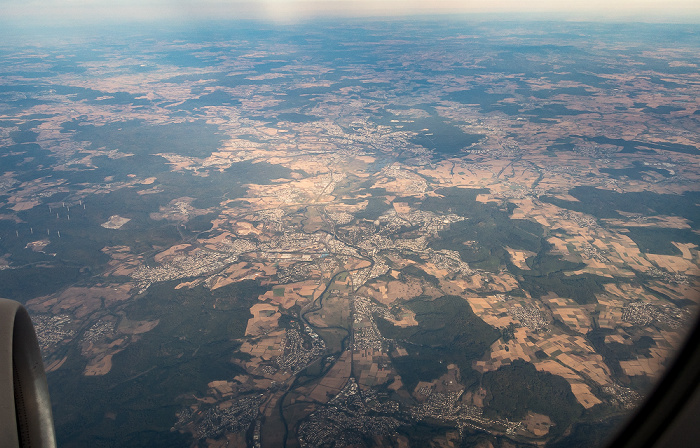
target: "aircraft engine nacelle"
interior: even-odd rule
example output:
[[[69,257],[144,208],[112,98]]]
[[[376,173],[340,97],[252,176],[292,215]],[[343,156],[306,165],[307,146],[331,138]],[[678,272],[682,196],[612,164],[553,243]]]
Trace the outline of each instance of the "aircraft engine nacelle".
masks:
[[[46,377],[35,331],[26,309],[18,302],[0,298],[0,446],[9,448],[20,447],[43,448],[55,448],[56,444],[51,405]]]

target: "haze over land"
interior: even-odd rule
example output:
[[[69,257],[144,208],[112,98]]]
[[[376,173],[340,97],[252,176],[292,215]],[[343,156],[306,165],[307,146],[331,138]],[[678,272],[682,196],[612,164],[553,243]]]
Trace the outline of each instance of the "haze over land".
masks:
[[[33,317],[45,356],[60,446],[430,446],[596,446],[635,405],[665,368],[693,320],[700,297],[700,139],[700,47],[697,25],[431,21],[339,20],[275,26],[246,21],[199,28],[150,29],[110,28],[97,33],[29,38],[0,46],[0,295],[24,302]]]
[[[515,0],[497,0],[486,2],[455,0],[436,0],[429,2],[418,0],[243,0],[239,1],[213,0],[38,0],[3,0],[3,21],[10,25],[20,22],[26,24],[54,24],[73,25],[120,21],[129,22],[174,21],[184,23],[200,20],[234,20],[251,19],[284,23],[290,23],[317,18],[422,17],[447,14],[460,15],[474,19],[512,20],[513,15],[538,20],[570,20],[668,22],[699,23],[700,19],[700,5],[692,0],[619,0],[614,2],[599,0],[572,0],[565,2],[550,0],[534,0],[526,2]]]

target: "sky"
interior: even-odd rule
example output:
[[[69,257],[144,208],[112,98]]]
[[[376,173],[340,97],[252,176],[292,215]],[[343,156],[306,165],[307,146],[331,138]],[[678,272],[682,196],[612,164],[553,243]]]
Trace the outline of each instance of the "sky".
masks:
[[[43,22],[63,24],[110,21],[194,20],[221,19],[258,19],[276,22],[297,22],[319,17],[359,17],[408,16],[434,14],[463,14],[477,16],[484,13],[502,14],[507,13],[525,14],[531,18],[558,18],[566,20],[590,20],[700,23],[700,1],[696,0],[0,0],[3,21],[19,23],[26,22]]]

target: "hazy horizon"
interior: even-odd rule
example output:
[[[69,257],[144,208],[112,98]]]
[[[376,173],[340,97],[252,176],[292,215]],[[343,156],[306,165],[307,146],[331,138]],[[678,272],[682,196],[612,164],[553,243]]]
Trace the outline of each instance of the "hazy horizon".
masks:
[[[3,0],[3,17],[0,22],[21,25],[80,25],[110,22],[197,21],[220,20],[259,20],[277,23],[293,23],[320,18],[409,17],[435,15],[459,15],[476,18],[510,15],[531,20],[604,21],[667,22],[700,23],[700,4],[689,0],[660,1],[656,0],[639,1],[625,0],[614,2],[598,0],[574,1],[563,4],[549,0],[537,0],[526,3],[514,0],[497,0],[486,5],[472,1],[438,0],[429,5],[417,0],[354,1],[340,0],[321,1],[315,0],[278,0],[244,1],[204,0],[200,1],[182,0],[119,0],[115,1],[97,0],[55,0],[37,1]]]

